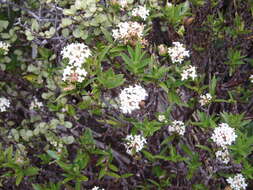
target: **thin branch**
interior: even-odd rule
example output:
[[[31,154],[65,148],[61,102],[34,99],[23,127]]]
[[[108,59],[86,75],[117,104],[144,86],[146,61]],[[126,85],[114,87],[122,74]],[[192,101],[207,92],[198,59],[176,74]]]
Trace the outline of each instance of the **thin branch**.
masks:
[[[10,2],[6,0],[0,0],[0,4],[4,4],[12,6],[12,7],[20,9],[26,12],[33,17],[38,20],[41,20],[40,17],[30,10],[24,7],[22,7],[12,2]]]
[[[36,20],[41,21],[47,22],[48,21],[55,21],[55,18],[52,19],[42,18],[35,13],[28,9],[29,8],[21,7],[21,6],[16,4],[12,2],[10,2],[6,0],[0,0],[0,4],[10,5],[11,7],[21,9],[21,10],[26,12],[31,16],[35,18]]]

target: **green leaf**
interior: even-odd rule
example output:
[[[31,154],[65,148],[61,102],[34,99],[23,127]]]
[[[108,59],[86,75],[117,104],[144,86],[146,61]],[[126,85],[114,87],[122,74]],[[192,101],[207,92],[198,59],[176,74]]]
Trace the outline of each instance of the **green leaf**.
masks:
[[[26,168],[24,171],[24,175],[27,176],[32,176],[38,174],[39,170],[39,168],[35,167],[28,167],[30,168]]]
[[[34,189],[35,190],[43,190],[43,188],[38,184],[32,184],[32,186]]]
[[[67,172],[72,171],[72,165],[68,164],[65,163],[61,161],[57,161],[57,163],[63,170]]]
[[[31,27],[32,31],[37,32],[39,31],[39,26],[40,28],[38,21],[36,19],[32,19],[32,23]]]
[[[76,113],[75,109],[71,104],[67,104],[66,106],[67,112],[70,116],[74,116]]]
[[[116,173],[112,172],[106,172],[107,175],[113,177],[117,179],[121,178],[121,176]]]
[[[114,165],[113,164],[109,164],[109,167],[112,171],[117,172],[118,172],[118,168]]]
[[[120,74],[116,75],[111,68],[105,72],[101,73],[100,74],[97,78],[98,80],[105,88],[110,89],[115,88],[123,84],[125,80],[123,74]]]
[[[24,176],[23,172],[21,171],[17,173],[16,176],[16,180],[15,184],[18,186],[21,182]]]
[[[104,27],[100,27],[101,30],[104,35],[105,39],[112,44],[113,42],[113,38],[111,37],[111,33],[107,31]]]
[[[72,19],[68,18],[62,18],[62,22],[61,25],[63,28],[68,26],[72,24]]]
[[[131,173],[127,173],[122,175],[121,174],[121,178],[127,178],[133,176],[133,174]]]
[[[173,141],[175,137],[176,136],[172,135],[168,137],[162,141],[161,145],[163,145],[167,144],[172,141]]]
[[[0,20],[0,33],[3,29],[7,29],[7,28],[9,24],[10,23],[6,20]]]
[[[205,150],[211,153],[212,151],[209,147],[202,145],[198,144],[194,146],[197,147],[201,149]]]
[[[71,176],[66,178],[62,181],[62,184],[64,184],[72,180],[74,180],[74,178],[75,177]]]
[[[52,158],[58,160],[60,159],[60,157],[55,151],[47,150],[47,154]]]
[[[189,3],[187,0],[185,3],[177,4],[178,5],[166,6],[163,10],[165,19],[166,19],[172,24],[174,28],[180,25],[184,17],[190,15],[190,8]]]
[[[127,47],[129,56],[127,54],[121,53],[120,55],[124,61],[124,62],[126,65],[127,70],[128,70],[134,74],[140,74],[144,73],[144,69],[148,64],[152,62],[152,60],[148,57],[144,56],[146,55],[145,51],[142,51],[142,48],[140,44],[137,44],[133,50],[133,48],[129,46]]]
[[[152,162],[155,160],[154,156],[152,156],[154,155],[149,152],[145,150],[142,150],[142,152],[147,159]]]
[[[107,168],[102,168],[99,173],[99,175],[98,179],[100,179],[105,176],[106,172],[107,172],[106,169]]]
[[[177,93],[173,91],[169,91],[168,94],[168,99],[170,103],[175,103],[175,104],[187,107],[189,106],[185,103],[183,103]]]
[[[89,178],[83,175],[82,175],[78,177],[78,180],[81,181],[87,181],[88,179]]]
[[[112,46],[112,44],[108,46],[105,46],[99,55],[98,60],[99,64],[101,64],[101,63],[104,59],[106,55],[110,50]]]
[[[43,60],[48,60],[49,58],[53,53],[50,49],[46,48],[38,48],[38,51]]]
[[[66,144],[72,144],[75,140],[73,136],[64,136],[66,137],[62,137],[63,142]]]
[[[89,145],[94,145],[95,143],[93,138],[92,131],[88,128],[87,128],[84,133],[82,137],[80,139],[81,144],[86,146]]]
[[[212,97],[214,97],[216,92],[216,90],[217,80],[215,76],[212,78],[210,85],[209,83],[209,91]]]

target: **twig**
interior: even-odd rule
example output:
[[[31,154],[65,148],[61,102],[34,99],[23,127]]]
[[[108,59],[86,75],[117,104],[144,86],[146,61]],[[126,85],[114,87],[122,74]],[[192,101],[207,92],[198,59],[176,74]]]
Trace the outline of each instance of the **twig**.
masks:
[[[0,0],[0,4],[4,4],[9,5],[22,10],[26,12],[33,17],[38,20],[41,21],[41,18],[33,12],[30,10],[24,7],[22,7],[12,2],[11,2],[4,0]]]

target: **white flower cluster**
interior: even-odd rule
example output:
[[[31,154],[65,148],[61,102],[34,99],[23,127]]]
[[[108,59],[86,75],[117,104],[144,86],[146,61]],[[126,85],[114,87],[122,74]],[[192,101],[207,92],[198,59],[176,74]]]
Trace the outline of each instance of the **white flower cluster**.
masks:
[[[63,149],[63,143],[55,141],[51,141],[50,143],[56,148],[58,153],[61,153]]]
[[[253,82],[253,73],[249,78],[251,82],[252,84]]]
[[[82,68],[78,67],[67,66],[67,68],[66,66],[63,72],[63,76],[62,80],[65,81],[76,82],[74,81],[81,82],[85,79],[85,78],[87,74],[86,70]]]
[[[104,188],[100,188],[96,186],[95,186],[91,189],[94,190],[104,190]]]
[[[222,163],[227,164],[230,162],[230,156],[227,148],[223,148],[223,149],[216,152],[215,154],[218,161]]]
[[[212,99],[212,97],[210,93],[206,93],[206,94],[200,96],[200,101],[199,101],[201,105],[202,106],[206,105],[210,103]]]
[[[3,97],[1,97],[0,100],[0,112],[5,112],[7,109],[8,108],[10,107],[10,102],[7,98]]]
[[[185,58],[190,56],[189,53],[189,52],[184,46],[184,45],[179,42],[173,42],[173,47],[168,48],[168,52],[170,56],[173,63],[182,63]]]
[[[169,123],[168,122],[168,121],[165,116],[166,115],[159,115],[158,117],[158,121],[161,122]]]
[[[62,49],[61,54],[63,58],[67,58],[69,61],[68,63],[70,66],[81,67],[82,65],[86,60],[90,55],[91,57],[91,52],[89,48],[89,47],[82,43],[72,43],[63,48],[63,51]]]
[[[115,39],[118,40],[125,42],[123,43],[128,43],[129,41],[134,40],[142,39],[143,36],[144,26],[143,24],[139,24],[138,22],[134,22],[128,21],[130,22],[121,22],[117,25],[118,29],[116,29],[112,30],[113,34],[112,34]]]
[[[3,52],[3,55],[7,55],[9,51],[10,44],[9,44],[5,42],[0,41],[0,50],[4,51]]]
[[[138,6],[138,7],[133,9],[132,12],[132,16],[136,16],[137,17],[138,16],[142,18],[143,20],[147,20],[146,19],[149,15],[149,10],[144,6]]]
[[[126,1],[128,0],[118,0],[118,4],[122,7],[120,8],[124,8],[127,7],[128,2]]]
[[[194,66],[188,66],[186,69],[185,68],[181,74],[181,79],[184,80],[188,80],[190,77],[192,80],[196,80],[194,79],[197,78],[197,74],[196,67]]]
[[[145,144],[147,143],[145,138],[143,136],[139,135],[129,135],[125,138],[126,142],[125,144],[126,150],[126,151],[128,154],[133,155],[133,153],[137,153],[137,152],[141,151]]]
[[[42,106],[43,108],[43,103],[39,101],[38,100],[35,96],[34,98],[30,105],[29,109],[31,110],[40,109]]]
[[[65,68],[63,72],[63,81],[80,82],[82,82],[85,78],[87,74],[86,70],[82,68],[83,64],[90,55],[91,57],[91,52],[89,48],[85,44],[81,43],[73,43],[63,48],[63,49],[61,52],[62,57],[68,59],[68,64]]]
[[[145,100],[148,95],[148,94],[145,89],[141,86],[140,85],[136,85],[134,86],[130,86],[127,88],[123,89],[119,95],[120,107],[123,113],[129,113],[131,114],[133,110],[140,109],[140,105],[139,105],[141,101]]]
[[[178,134],[183,136],[185,132],[185,125],[182,121],[178,121],[176,120],[171,123],[173,124],[168,127],[168,131],[171,133],[178,133]]]
[[[232,128],[226,123],[222,123],[218,125],[220,126],[215,128],[213,133],[211,137],[212,140],[219,146],[225,148],[230,145],[236,140],[237,136],[235,133],[235,132],[234,128]]]
[[[238,174],[233,177],[230,177],[226,180],[229,184],[232,189],[235,190],[245,190],[247,186],[247,183],[244,181],[246,181],[242,174]]]
[[[174,5],[172,3],[168,2],[167,1],[167,5],[168,7],[172,7]]]

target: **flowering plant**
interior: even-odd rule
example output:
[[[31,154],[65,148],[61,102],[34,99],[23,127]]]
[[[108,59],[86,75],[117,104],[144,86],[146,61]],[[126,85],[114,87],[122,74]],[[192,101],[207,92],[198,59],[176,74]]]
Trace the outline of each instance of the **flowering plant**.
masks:
[[[253,120],[253,85],[252,32],[253,24],[252,19],[253,5],[251,1],[199,0],[174,1],[170,0],[45,0],[24,0],[20,1],[0,0],[0,172],[0,189],[6,190],[15,189],[53,190],[70,189],[80,190],[133,189],[147,190],[186,189],[201,190],[205,189],[226,190],[244,190],[251,188],[253,176],[253,132],[252,128]]]

